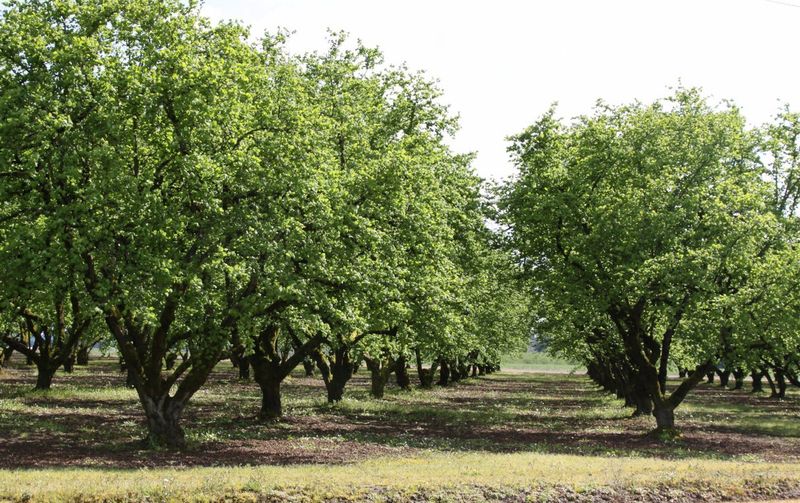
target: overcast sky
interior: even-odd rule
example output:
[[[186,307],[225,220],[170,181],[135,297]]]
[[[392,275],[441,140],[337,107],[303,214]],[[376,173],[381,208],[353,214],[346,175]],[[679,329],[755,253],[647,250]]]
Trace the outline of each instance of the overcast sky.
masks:
[[[716,99],[733,98],[753,124],[761,124],[775,114],[781,100],[800,110],[800,0],[552,0],[546,1],[367,0],[207,0],[202,11],[213,19],[239,19],[251,26],[254,34],[282,27],[295,31],[288,46],[295,52],[324,49],[327,29],[344,30],[367,45],[381,47],[389,63],[407,63],[412,70],[422,69],[438,80],[445,93],[444,99],[461,118],[461,130],[451,144],[459,151],[478,151],[475,167],[483,177],[504,177],[514,171],[507,157],[505,137],[529,125],[557,100],[561,117],[569,118],[590,111],[598,97],[615,104],[639,99],[646,102],[665,95],[680,80],[686,86],[699,86]]]

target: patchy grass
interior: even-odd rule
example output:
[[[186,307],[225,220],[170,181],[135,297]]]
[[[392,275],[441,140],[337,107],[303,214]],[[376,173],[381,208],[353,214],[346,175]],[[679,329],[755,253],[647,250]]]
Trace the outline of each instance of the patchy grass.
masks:
[[[31,501],[91,500],[132,501],[141,500],[170,501],[227,499],[246,501],[259,499],[312,501],[327,500],[347,501],[354,500],[385,501],[402,497],[459,494],[465,500],[503,499],[512,494],[534,495],[545,500],[550,495],[573,494],[579,499],[599,494],[627,495],[665,494],[686,499],[742,499],[757,496],[791,495],[800,482],[800,464],[762,465],[721,461],[698,460],[690,462],[652,459],[616,458],[537,454],[431,453],[425,455],[405,458],[379,458],[341,466],[279,466],[136,470],[60,469],[56,470],[10,470],[0,472],[0,498]]]
[[[540,372],[571,373],[585,373],[585,368],[579,363],[552,356],[542,352],[519,352],[501,356],[501,369],[509,371]]]
[[[680,440],[666,445],[645,435],[655,426],[652,418],[631,418],[619,400],[598,390],[584,375],[513,372],[466,380],[449,387],[404,392],[391,384],[383,401],[369,398],[368,374],[362,369],[347,387],[345,400],[335,405],[326,404],[322,381],[295,374],[283,385],[285,420],[265,425],[256,420],[260,397],[256,384],[238,381],[229,363],[221,364],[187,409],[184,420],[189,446],[180,452],[142,450],[138,442],[145,434],[142,413],[133,391],[123,387],[124,378],[112,360],[99,360],[71,375],[57,374],[52,392],[33,392],[33,370],[18,364],[0,378],[0,498],[60,501],[65,499],[128,500],[232,499],[236,500],[412,499],[468,500],[499,499],[706,499],[791,496],[800,486],[800,397],[795,389],[782,401],[707,384],[700,385],[677,411],[677,423],[684,433]]]

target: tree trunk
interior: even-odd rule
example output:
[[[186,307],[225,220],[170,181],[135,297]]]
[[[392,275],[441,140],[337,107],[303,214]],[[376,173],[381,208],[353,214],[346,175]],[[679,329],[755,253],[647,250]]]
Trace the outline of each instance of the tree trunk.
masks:
[[[706,374],[707,382],[707,383],[711,384],[714,383],[715,377],[715,372],[713,371],[711,371]]]
[[[259,419],[267,421],[274,421],[282,416],[282,411],[280,387],[282,379],[278,379],[272,376],[266,378],[257,380],[262,394],[261,410],[260,408]]]
[[[657,427],[657,431],[666,432],[671,432],[675,430],[674,421],[674,409],[666,405],[664,406],[658,407],[653,410],[653,414],[656,420]]]
[[[238,378],[241,380],[250,380],[250,362],[248,358],[244,357],[239,361],[238,370]]]
[[[429,369],[424,369],[420,350],[417,348],[415,348],[415,355],[418,378],[420,382],[420,388],[431,388],[433,384],[434,375],[437,367],[433,366]]]
[[[385,372],[382,371],[382,369],[370,369],[371,379],[371,394],[373,398],[380,399],[384,398],[385,391],[386,379]]]
[[[407,361],[405,356],[401,356],[396,363],[395,372],[397,385],[403,390],[409,390],[411,387],[411,381],[408,372],[407,365]]]
[[[729,370],[725,369],[726,370],[717,370],[717,375],[719,376],[720,386],[723,387],[727,387],[731,373]]]
[[[55,372],[55,370],[49,368],[48,364],[37,365],[38,370],[37,379],[35,389],[40,390],[50,390],[52,382]]]
[[[76,357],[76,364],[80,366],[87,366],[89,363],[89,356],[91,348],[89,347],[80,347],[77,352]]]
[[[63,367],[64,371],[67,373],[72,373],[74,369],[75,361],[76,363],[76,357],[75,352],[68,357],[64,360]]]
[[[763,391],[763,372],[756,370],[751,370],[752,387],[751,392],[755,393]]]
[[[778,397],[778,391],[776,387],[775,383],[769,371],[769,369],[765,369],[764,368],[763,373],[766,378],[769,385],[771,389],[771,398]]]
[[[743,388],[744,384],[744,380],[745,374],[742,369],[735,369],[733,372],[735,382],[734,386],[734,390],[739,390]]]
[[[135,388],[136,384],[136,378],[133,369],[129,368],[127,370],[126,377],[126,381],[125,386],[129,388]]]
[[[450,367],[446,359],[440,359],[440,375],[439,380],[437,384],[440,386],[447,386],[449,383],[451,374]]]
[[[781,399],[785,398],[785,396],[787,385],[785,375],[782,369],[775,369],[775,378],[777,386],[777,395],[776,397]]]
[[[0,353],[0,368],[1,368],[7,365],[13,352],[13,348],[11,347],[7,347],[3,349],[2,353]]]
[[[327,387],[327,399],[329,403],[335,403],[341,401],[346,384],[349,379],[346,372],[341,369],[337,370],[336,365],[332,366],[331,379]]]
[[[308,377],[313,377],[314,375],[314,362],[308,357],[304,359],[302,363],[304,368],[305,376]]]
[[[147,398],[142,400],[147,418],[148,434],[144,443],[149,447],[181,448],[185,447],[185,434],[179,423],[185,405],[174,401],[171,397],[166,396],[157,401]]]

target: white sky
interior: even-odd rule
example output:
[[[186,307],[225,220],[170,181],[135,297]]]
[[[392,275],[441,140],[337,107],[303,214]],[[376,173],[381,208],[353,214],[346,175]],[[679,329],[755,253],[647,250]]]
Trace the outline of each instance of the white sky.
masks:
[[[381,47],[389,64],[406,62],[412,70],[421,69],[440,81],[445,100],[461,118],[461,130],[452,144],[457,151],[478,151],[475,167],[484,178],[508,176],[513,170],[506,153],[505,136],[518,132],[538,118],[554,100],[559,102],[559,115],[568,118],[590,111],[598,97],[615,104],[639,99],[647,102],[669,93],[667,88],[681,82],[688,86],[700,86],[716,99],[733,98],[754,125],[769,120],[778,109],[779,100],[800,109],[800,0],[461,0],[337,0],[206,0],[202,12],[213,19],[239,19],[250,25],[255,35],[281,27],[295,31],[288,46],[295,52],[324,49],[327,40],[326,29],[345,30],[368,45]]]

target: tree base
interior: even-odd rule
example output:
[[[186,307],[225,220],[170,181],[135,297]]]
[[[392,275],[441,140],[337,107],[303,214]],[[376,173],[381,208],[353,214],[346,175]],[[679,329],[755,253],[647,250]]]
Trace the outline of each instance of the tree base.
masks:
[[[646,438],[656,440],[662,443],[676,443],[682,439],[682,434],[680,430],[674,427],[658,427],[646,435]]]

